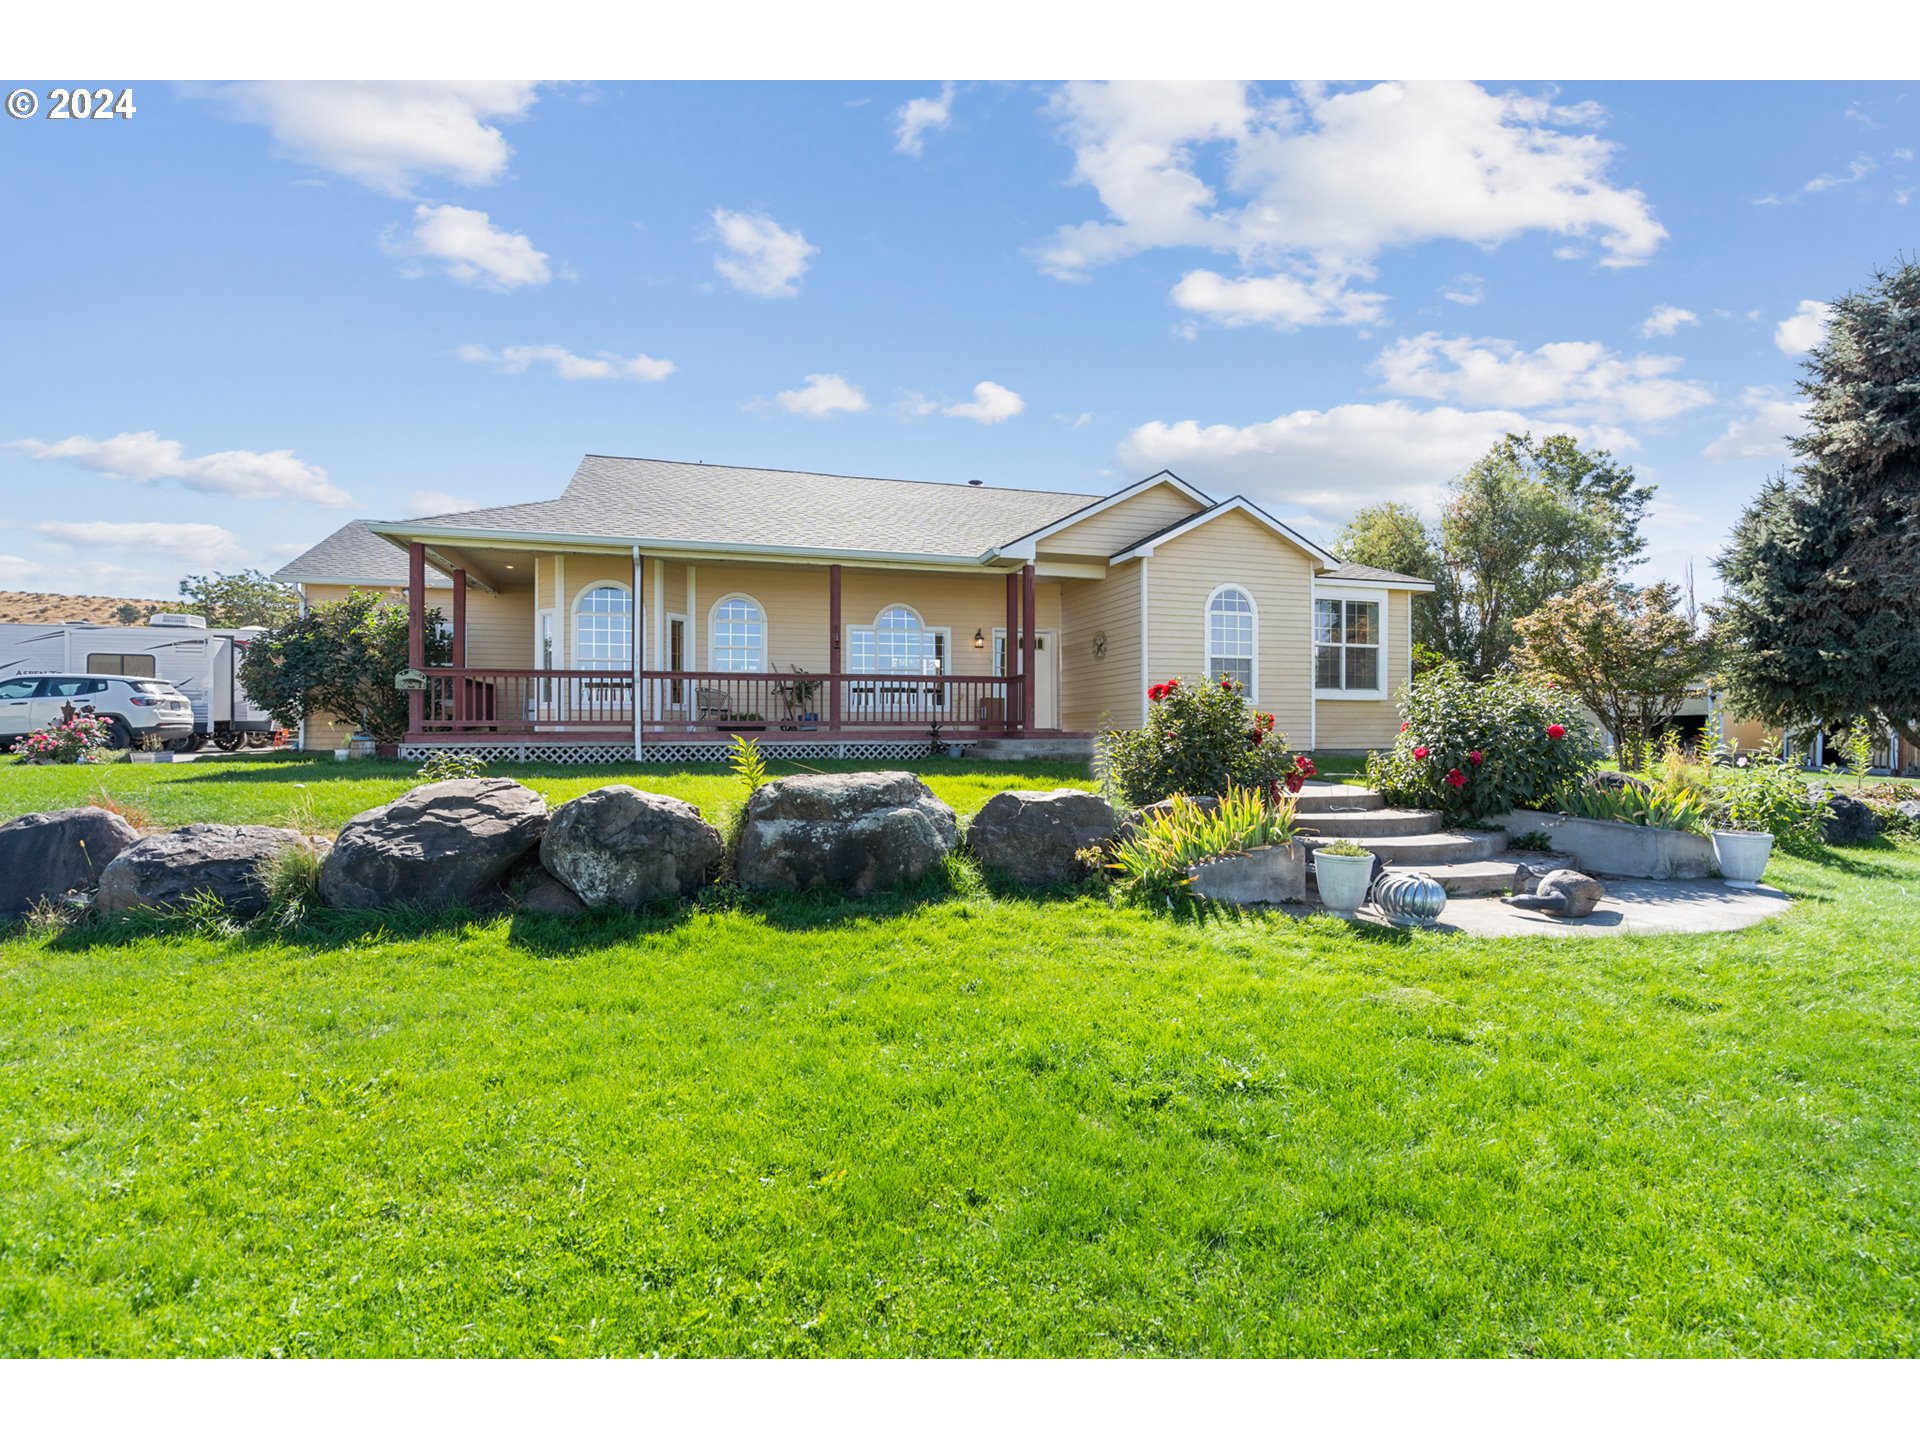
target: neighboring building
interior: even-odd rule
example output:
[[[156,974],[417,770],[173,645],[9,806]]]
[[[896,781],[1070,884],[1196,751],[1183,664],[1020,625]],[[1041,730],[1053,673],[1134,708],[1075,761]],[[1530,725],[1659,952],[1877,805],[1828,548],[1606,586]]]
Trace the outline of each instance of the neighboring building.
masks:
[[[1346,564],[1240,496],[1217,501],[1165,471],[1104,497],[588,455],[560,498],[397,522],[356,521],[278,572],[313,603],[357,587],[406,592],[418,618],[447,583],[455,663],[423,674],[406,753],[455,744],[489,753],[585,759],[644,751],[660,758],[710,757],[739,732],[785,753],[903,755],[936,739],[1006,752],[1142,722],[1148,685],[1170,676],[1237,678],[1300,749],[1359,751],[1391,744],[1399,723],[1391,696],[1410,674],[1410,598],[1432,586],[1414,577]],[[333,745],[335,734],[313,732],[306,744]]]

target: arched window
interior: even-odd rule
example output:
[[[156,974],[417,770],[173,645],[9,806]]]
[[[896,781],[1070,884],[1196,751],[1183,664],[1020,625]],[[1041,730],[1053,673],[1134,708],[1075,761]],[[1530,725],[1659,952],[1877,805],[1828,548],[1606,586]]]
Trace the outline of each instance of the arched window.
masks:
[[[898,675],[945,674],[949,632],[926,627],[916,610],[900,604],[883,608],[870,626],[851,626],[849,637],[849,665],[852,672]]]
[[[1251,597],[1239,587],[1228,585],[1215,590],[1207,602],[1207,674],[1210,679],[1229,678],[1243,686],[1251,699],[1254,693],[1257,617]]]
[[[734,595],[722,598],[712,609],[709,633],[711,668],[717,671],[760,672],[767,670],[766,623],[764,613],[756,601],[745,595]]]
[[[575,609],[575,635],[573,659],[580,669],[626,671],[632,668],[633,607],[632,596],[624,586],[608,583],[587,589],[578,596]]]

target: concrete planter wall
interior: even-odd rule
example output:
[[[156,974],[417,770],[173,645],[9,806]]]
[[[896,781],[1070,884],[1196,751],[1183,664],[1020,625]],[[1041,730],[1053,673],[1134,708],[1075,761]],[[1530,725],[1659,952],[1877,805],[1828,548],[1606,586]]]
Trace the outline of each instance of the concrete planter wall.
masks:
[[[1488,821],[1514,835],[1540,831],[1551,838],[1555,850],[1573,856],[1582,872],[1617,877],[1669,879],[1704,878],[1716,873],[1714,848],[1708,837],[1686,832],[1530,810],[1516,810]]]
[[[1296,843],[1283,846],[1266,846],[1242,854],[1219,857],[1191,868],[1193,894],[1218,902],[1243,906],[1282,903],[1299,903],[1305,900],[1305,848]]]

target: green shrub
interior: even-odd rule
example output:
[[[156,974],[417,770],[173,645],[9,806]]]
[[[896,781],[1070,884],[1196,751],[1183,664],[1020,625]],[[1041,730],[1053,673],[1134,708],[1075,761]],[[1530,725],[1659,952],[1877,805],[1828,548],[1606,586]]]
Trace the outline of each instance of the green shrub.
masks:
[[[420,779],[430,782],[477,778],[488,769],[487,762],[479,756],[455,751],[437,751],[419,767],[417,774]]]
[[[1822,848],[1824,798],[1816,800],[1811,794],[1804,774],[1795,764],[1759,763],[1725,770],[1715,781],[1720,807],[1715,823],[1725,829],[1771,833],[1782,850],[1805,854]]]
[[[1290,844],[1296,835],[1294,805],[1290,798],[1272,806],[1259,791],[1228,784],[1216,807],[1206,808],[1184,796],[1174,797],[1167,809],[1141,818],[1114,846],[1108,868],[1116,873],[1121,889],[1142,898],[1167,895],[1191,884],[1190,868],[1203,861],[1267,846]]]
[[[1489,818],[1520,807],[1550,804],[1598,763],[1604,752],[1597,732],[1570,698],[1553,687],[1503,671],[1486,680],[1467,677],[1456,664],[1446,664],[1414,679],[1400,694],[1405,722],[1393,750],[1368,757],[1367,782],[1393,805],[1440,810],[1453,823]]]
[[[1711,796],[1683,785],[1657,781],[1644,788],[1599,786],[1584,781],[1576,783],[1560,796],[1560,806],[1569,813],[1584,818],[1701,834],[1707,832],[1716,808]]]
[[[1353,840],[1342,838],[1317,848],[1316,855],[1324,854],[1340,857],[1371,857],[1374,853],[1361,844]]]
[[[1174,796],[1219,796],[1235,785],[1277,801],[1283,790],[1294,791],[1315,772],[1311,761],[1288,751],[1285,735],[1275,729],[1274,716],[1252,710],[1239,683],[1227,679],[1195,684],[1176,678],[1149,688],[1149,715],[1141,729],[1108,733],[1100,749],[1103,781],[1128,805],[1141,806]]]
[[[1920,839],[1920,820],[1901,812],[1895,803],[1868,799],[1865,803],[1876,818],[1882,835],[1892,838]]]
[[[274,851],[259,862],[256,874],[267,895],[267,912],[270,918],[282,925],[297,924],[318,902],[319,882],[323,861],[317,850],[306,845],[289,844]]]

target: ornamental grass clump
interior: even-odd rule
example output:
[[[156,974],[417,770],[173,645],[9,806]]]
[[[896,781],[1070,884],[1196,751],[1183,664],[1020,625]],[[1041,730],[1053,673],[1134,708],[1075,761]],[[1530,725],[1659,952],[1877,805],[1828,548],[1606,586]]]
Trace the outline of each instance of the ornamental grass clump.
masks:
[[[1224,795],[1230,786],[1240,786],[1277,803],[1284,793],[1294,793],[1315,773],[1311,759],[1290,752],[1272,714],[1254,710],[1247,700],[1244,687],[1230,679],[1194,683],[1177,677],[1149,688],[1147,722],[1138,729],[1108,733],[1101,747],[1102,779],[1125,805],[1141,806],[1174,796]]]
[[[107,718],[83,714],[45,726],[22,739],[13,748],[24,760],[71,764],[99,763],[109,746],[111,735],[111,722]]]
[[[1367,766],[1368,784],[1394,806],[1440,810],[1452,824],[1484,820],[1518,808],[1552,805],[1598,764],[1605,751],[1598,733],[1569,697],[1550,684],[1528,680],[1508,670],[1485,679],[1471,677],[1449,662],[1414,679],[1400,694],[1405,721],[1392,751],[1370,755]]]
[[[1173,797],[1167,808],[1141,817],[1127,834],[1114,845],[1108,868],[1116,873],[1118,888],[1139,898],[1164,897],[1191,885],[1191,868],[1205,861],[1273,845],[1290,845],[1297,833],[1294,804],[1290,796],[1274,805],[1260,791],[1228,784],[1214,807],[1206,807],[1185,796]]]

